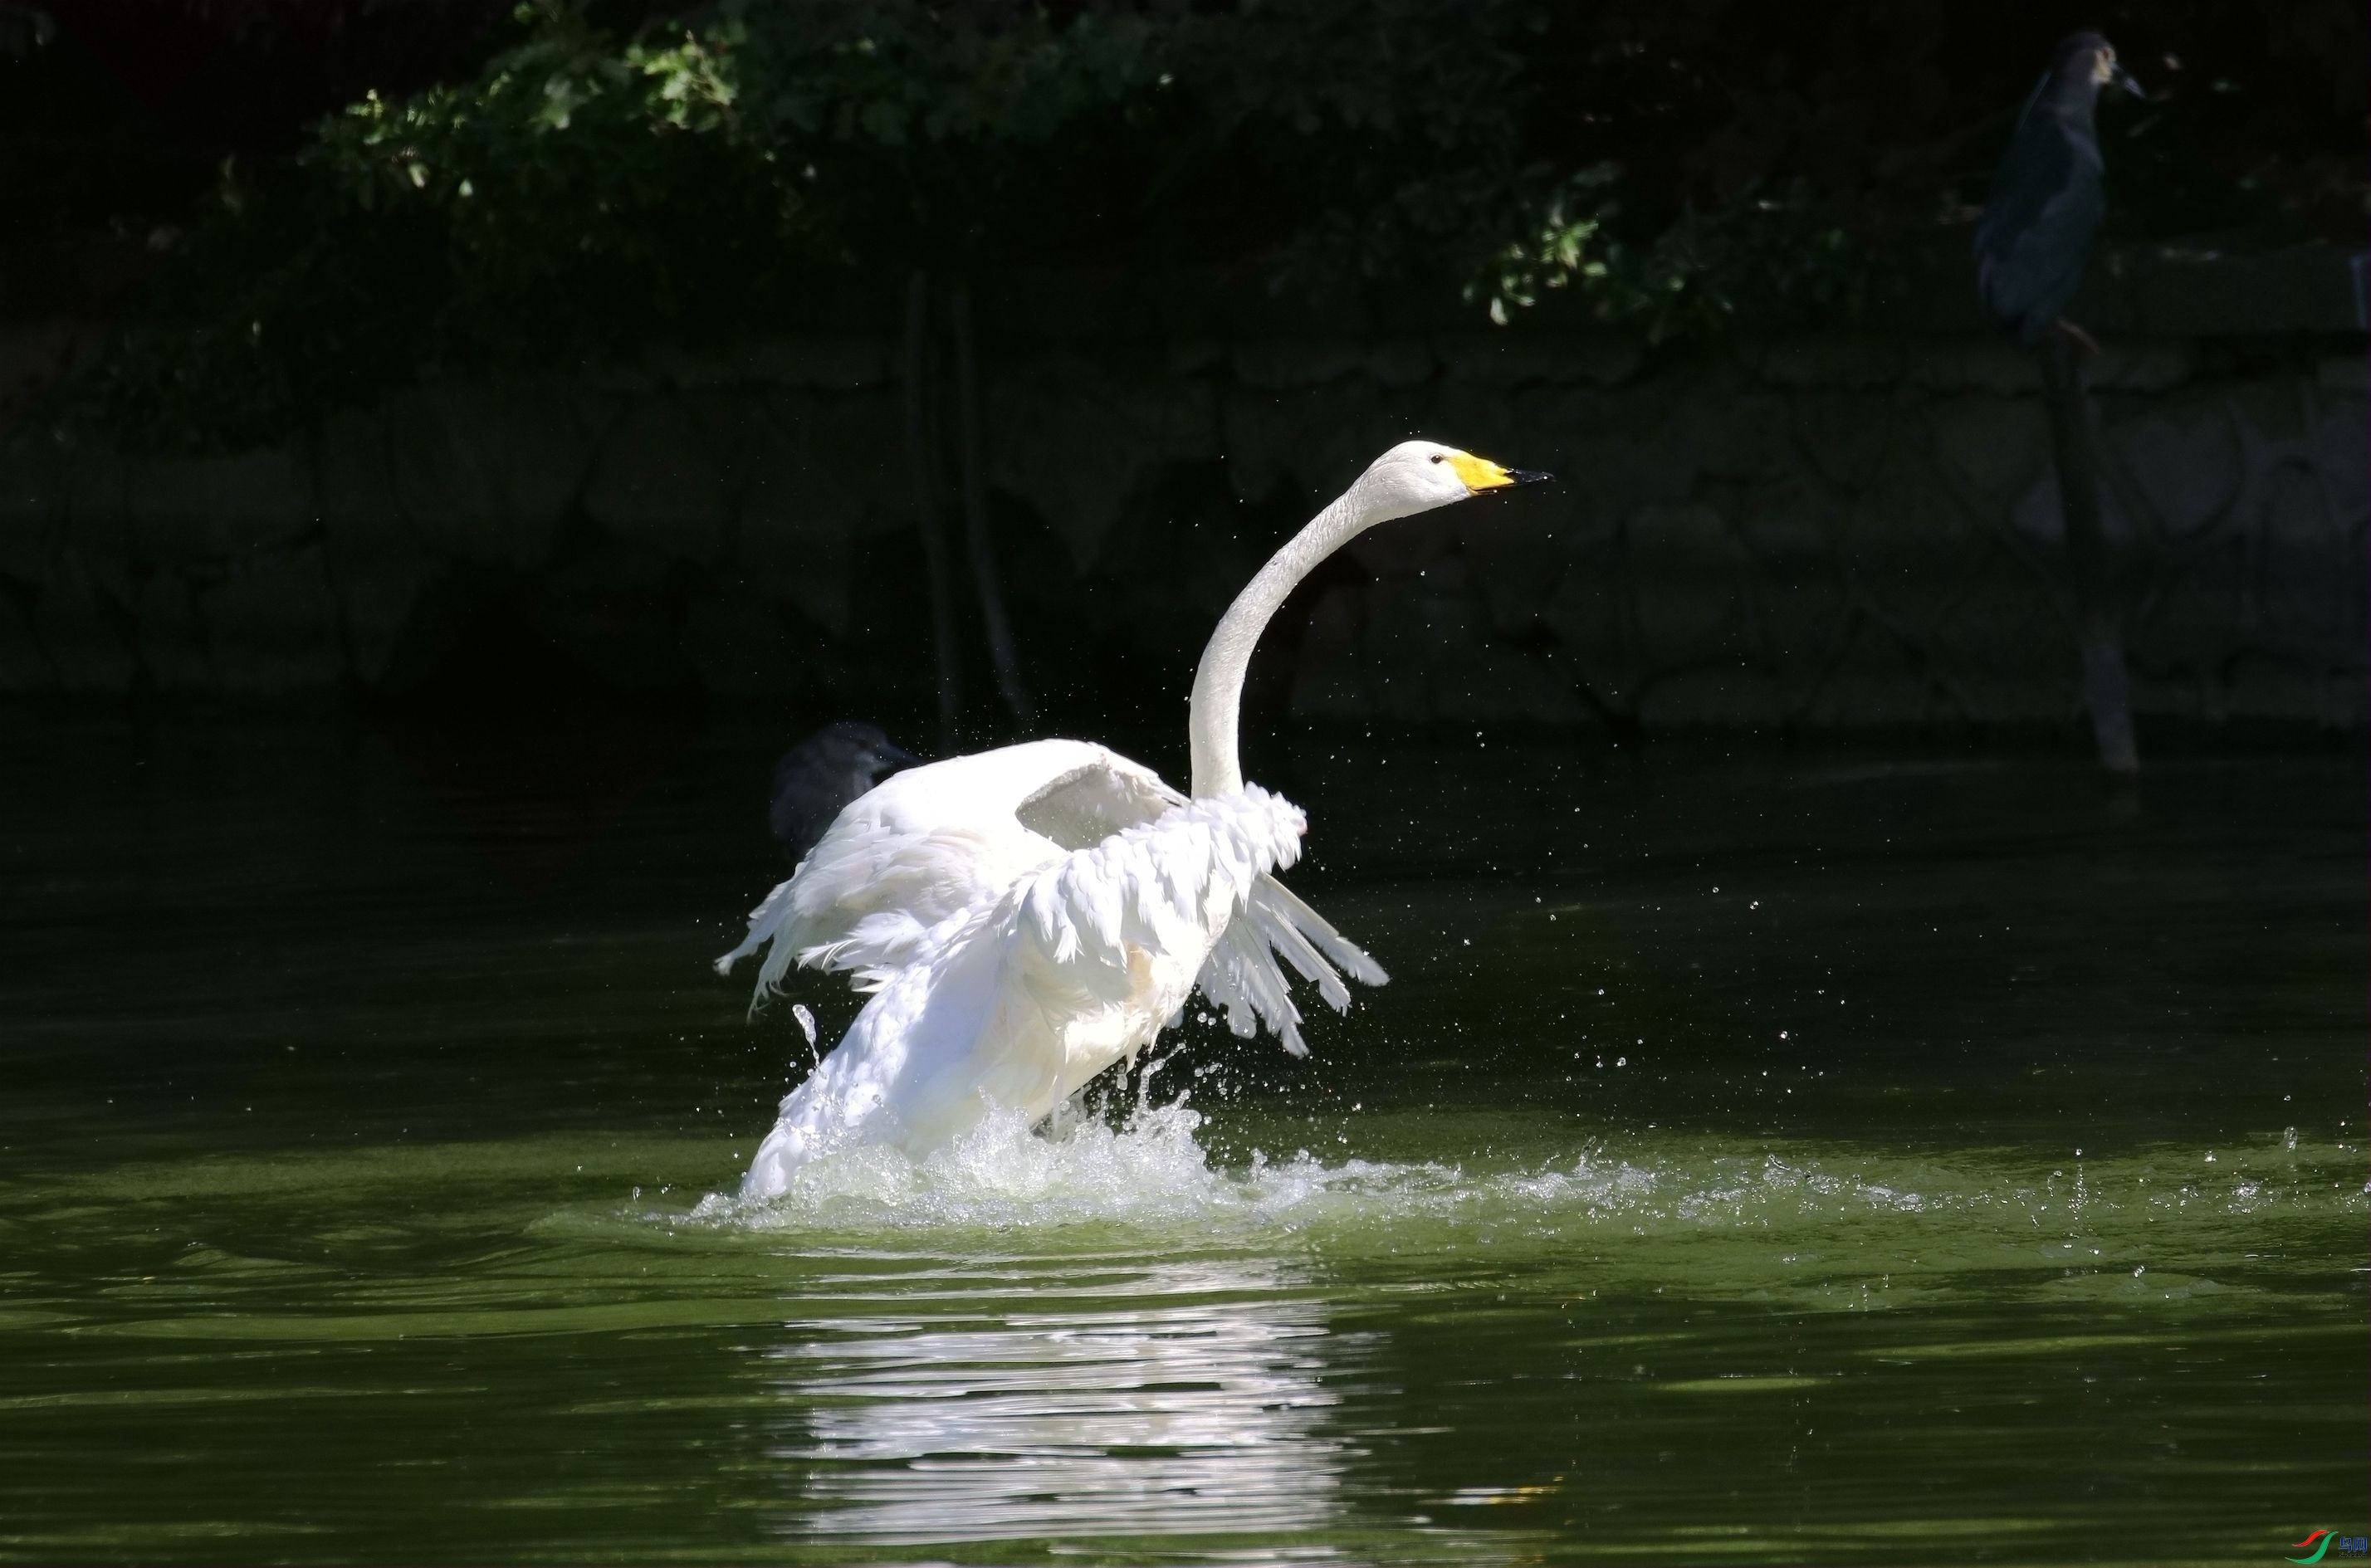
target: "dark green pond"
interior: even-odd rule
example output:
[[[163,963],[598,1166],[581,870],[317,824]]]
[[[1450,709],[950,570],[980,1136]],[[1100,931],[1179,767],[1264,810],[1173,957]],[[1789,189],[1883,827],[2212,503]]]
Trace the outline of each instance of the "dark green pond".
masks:
[[[859,1158],[786,1207],[722,1203],[807,1051],[785,1008],[745,1022],[746,989],[705,967],[779,871],[758,798],[779,735],[722,727],[445,734],[387,726],[87,722],[14,716],[0,760],[0,1554],[15,1560],[596,1561],[2276,1562],[2309,1529],[2365,1530],[2365,784],[2359,756],[2165,760],[2121,803],[2079,763],[1749,752],[1301,744],[1252,771],[1311,808],[1314,860],[1294,881],[1395,975],[1345,1020],[1322,1019],[1305,1063],[1190,1025],[1186,1050],[1065,1141],[984,1142],[925,1168]],[[833,1032],[853,1012],[835,984],[804,991]]]

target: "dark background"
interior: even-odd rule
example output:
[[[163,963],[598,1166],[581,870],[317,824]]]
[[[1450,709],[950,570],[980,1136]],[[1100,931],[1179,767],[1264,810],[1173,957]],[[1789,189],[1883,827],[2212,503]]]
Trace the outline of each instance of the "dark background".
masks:
[[[2104,28],[2152,96],[2102,106],[2111,211],[2081,315],[2110,349],[2095,370],[2140,710],[2161,736],[2361,730],[2363,488],[2357,283],[2365,195],[2364,17],[2354,6],[1863,4],[1798,13],[1731,3],[1548,5],[1520,0],[970,6],[835,0],[782,7],[346,0],[321,5],[75,2],[0,15],[0,690],[78,703],[301,702],[428,710],[766,705],[796,724],[862,710],[919,733],[936,702],[913,511],[918,482],[961,528],[954,297],[977,336],[987,507],[1026,676],[1054,725],[1123,726],[1183,674],[1232,587],[1379,446],[1417,431],[1567,476],[1561,493],[1426,528],[1329,564],[1270,634],[1252,702],[1266,722],[2018,732],[2079,744],[2072,643],[2034,378],[1973,309],[1966,246],[2007,129],[2054,41],[2077,24]],[[1009,735],[966,579],[956,609],[965,733]],[[926,280],[925,440],[910,422],[907,299]]]

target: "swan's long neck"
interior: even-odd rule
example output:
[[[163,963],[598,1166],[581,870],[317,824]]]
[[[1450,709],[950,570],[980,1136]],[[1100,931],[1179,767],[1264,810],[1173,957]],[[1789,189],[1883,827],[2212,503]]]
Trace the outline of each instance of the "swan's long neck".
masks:
[[[1242,689],[1249,662],[1259,636],[1295,587],[1332,553],[1376,520],[1360,502],[1356,484],[1283,546],[1239,594],[1219,623],[1201,657],[1192,692],[1189,712],[1193,796],[1207,797],[1240,791],[1243,783],[1238,753],[1238,732]]]

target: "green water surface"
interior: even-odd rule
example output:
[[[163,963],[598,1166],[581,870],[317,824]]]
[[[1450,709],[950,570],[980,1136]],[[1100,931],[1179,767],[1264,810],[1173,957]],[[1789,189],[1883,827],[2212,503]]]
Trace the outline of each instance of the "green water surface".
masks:
[[[792,1205],[721,1203],[807,1054],[786,1008],[745,1021],[746,988],[705,968],[781,867],[761,833],[769,734],[689,726],[465,734],[302,722],[78,722],[30,717],[0,742],[0,1556],[15,1561],[2274,1562],[2311,1528],[2365,1528],[2365,794],[2359,757],[2170,759],[2118,801],[2079,763],[1649,748],[1301,743],[1255,770],[1312,809],[1313,861],[1295,881],[1395,976],[1343,1020],[1319,1019],[1309,1061],[1189,1024],[1186,1048],[1068,1138],[976,1148],[927,1168],[861,1159]],[[853,1005],[821,982],[802,992],[835,1032]]]

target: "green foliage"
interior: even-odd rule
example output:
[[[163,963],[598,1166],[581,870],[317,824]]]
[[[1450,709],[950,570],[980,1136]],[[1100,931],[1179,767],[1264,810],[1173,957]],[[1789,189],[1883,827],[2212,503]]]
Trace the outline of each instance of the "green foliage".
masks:
[[[1365,290],[1464,300],[1503,324],[1539,305],[1680,337],[1852,314],[1903,234],[1967,219],[2039,50],[1972,88],[1976,107],[1947,101],[1932,66],[1969,41],[1901,27],[1891,8],[1845,12],[1824,32],[1742,0],[1608,0],[1591,8],[1532,0],[721,0],[682,16],[619,26],[596,7],[633,0],[533,0],[506,43],[472,75],[401,99],[370,95],[321,122],[289,168],[226,172],[218,209],[194,231],[93,388],[109,421],[162,442],[233,441],[425,371],[586,363],[665,338],[694,340],[814,324],[821,298],[895,300],[908,270],[1074,270],[1150,277],[1255,278],[1300,298]],[[2199,159],[2160,160],[2190,182],[2169,211],[2203,211]]]
[[[1469,0],[1446,37],[1435,0],[1251,0],[1232,9],[970,12],[905,0],[815,0],[793,7],[727,0],[688,19],[613,33],[580,5],[558,1],[520,10],[521,37],[472,79],[393,102],[371,94],[322,124],[293,170],[261,188],[233,182],[157,303],[161,331],[111,364],[104,390],[116,420],[177,439],[237,434],[306,407],[353,399],[419,367],[576,361],[622,351],[656,332],[697,338],[795,320],[808,283],[837,270],[901,276],[911,266],[1259,270],[1282,287],[1316,292],[1380,278],[1476,276],[1505,233],[1525,226],[1524,190],[1554,188],[1523,154],[1521,43],[1536,21],[1511,0]]]

